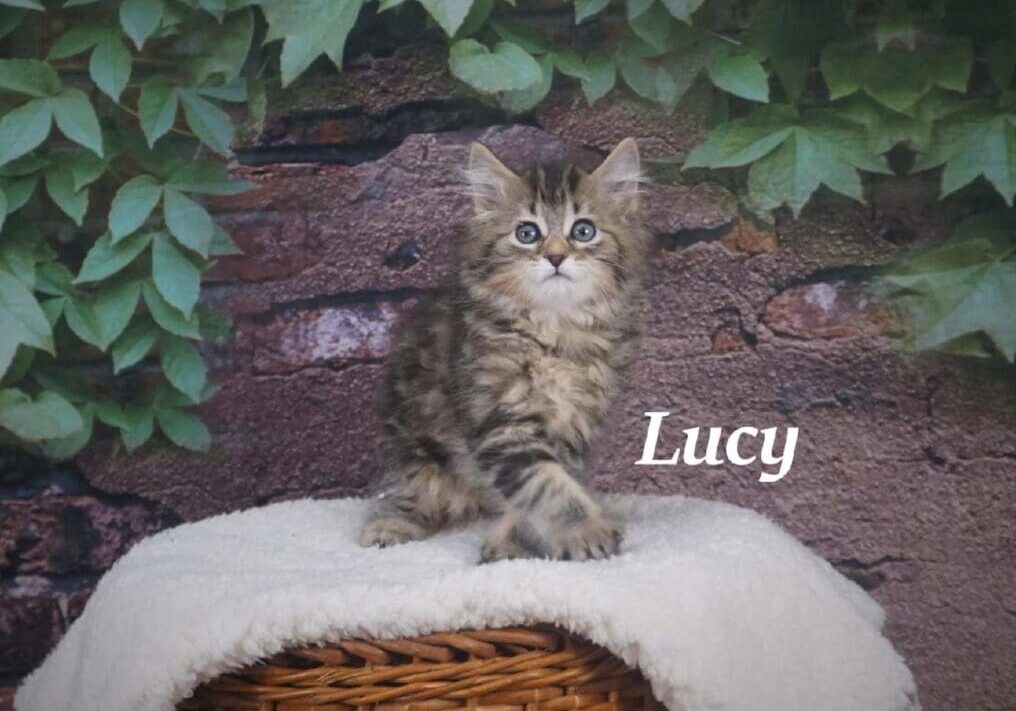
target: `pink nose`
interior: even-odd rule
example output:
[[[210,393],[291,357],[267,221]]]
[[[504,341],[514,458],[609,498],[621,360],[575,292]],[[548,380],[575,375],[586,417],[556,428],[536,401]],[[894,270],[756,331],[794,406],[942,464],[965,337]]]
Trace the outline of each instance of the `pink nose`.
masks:
[[[545,256],[555,268],[558,268],[565,259],[566,257],[565,255],[555,254],[549,254]]]

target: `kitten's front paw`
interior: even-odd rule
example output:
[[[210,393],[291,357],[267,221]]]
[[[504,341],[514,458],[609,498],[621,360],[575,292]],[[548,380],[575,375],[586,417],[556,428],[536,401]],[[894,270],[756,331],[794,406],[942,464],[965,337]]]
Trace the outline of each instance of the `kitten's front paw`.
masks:
[[[424,538],[427,531],[417,523],[407,518],[394,516],[384,516],[370,521],[365,525],[360,537],[360,545],[364,547],[386,547]]]
[[[620,545],[623,535],[622,527],[618,522],[603,515],[595,515],[561,528],[548,541],[551,557],[562,560],[572,560],[576,561],[604,559],[616,553]]]

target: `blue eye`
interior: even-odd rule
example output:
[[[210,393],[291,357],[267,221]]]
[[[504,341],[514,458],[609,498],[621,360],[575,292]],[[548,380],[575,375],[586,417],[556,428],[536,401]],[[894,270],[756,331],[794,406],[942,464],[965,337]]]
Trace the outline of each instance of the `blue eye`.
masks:
[[[571,238],[579,242],[590,242],[596,235],[597,231],[595,226],[590,220],[578,220],[573,225],[571,229]]]
[[[515,231],[516,238],[520,243],[528,245],[534,243],[540,239],[541,235],[538,226],[531,222],[524,222],[519,224]]]

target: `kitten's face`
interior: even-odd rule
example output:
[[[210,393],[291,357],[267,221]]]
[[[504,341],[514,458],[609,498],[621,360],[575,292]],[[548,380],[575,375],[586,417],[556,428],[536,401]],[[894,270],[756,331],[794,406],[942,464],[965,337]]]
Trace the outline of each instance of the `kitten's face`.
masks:
[[[641,268],[647,243],[638,203],[639,161],[634,142],[624,141],[592,175],[570,166],[547,166],[518,177],[482,146],[474,144],[468,172],[476,206],[463,247],[463,269],[467,282],[506,305],[555,311],[566,311],[619,297]]]

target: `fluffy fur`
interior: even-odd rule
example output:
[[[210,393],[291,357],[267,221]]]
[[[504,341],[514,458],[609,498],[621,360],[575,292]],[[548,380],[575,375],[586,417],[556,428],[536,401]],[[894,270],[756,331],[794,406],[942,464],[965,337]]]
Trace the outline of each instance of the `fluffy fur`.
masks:
[[[421,538],[442,526],[484,515],[501,515],[481,551],[485,560],[522,557],[573,559],[601,558],[614,553],[621,539],[621,526],[583,486],[589,449],[636,348],[635,304],[651,246],[639,201],[640,165],[636,144],[628,138],[590,175],[571,165],[540,167],[520,177],[483,146],[473,144],[467,175],[475,209],[460,234],[458,276],[452,284],[420,302],[401,326],[389,363],[382,403],[385,474],[376,511],[362,532],[362,544],[384,546]],[[579,220],[593,224],[596,234],[586,242],[571,232]],[[528,245],[516,235],[520,224],[536,228],[540,237]]]

